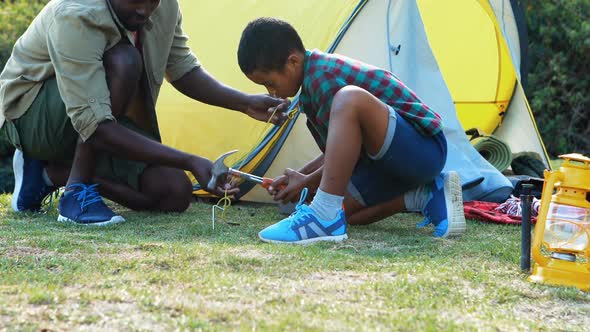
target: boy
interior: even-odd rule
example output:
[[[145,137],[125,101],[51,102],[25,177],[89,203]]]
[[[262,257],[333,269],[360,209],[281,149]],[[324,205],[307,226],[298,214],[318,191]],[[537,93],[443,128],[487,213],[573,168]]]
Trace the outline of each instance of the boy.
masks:
[[[261,231],[258,238],[267,242],[303,244],[318,241],[340,241],[347,238],[347,217],[357,223],[366,223],[367,219],[381,218],[399,211],[422,211],[427,218],[419,227],[433,222],[435,229],[434,236],[441,237],[460,234],[465,228],[459,175],[454,172],[441,174],[446,158],[446,144],[440,117],[427,106],[392,73],[339,55],[323,53],[317,50],[307,51],[294,28],[286,22],[271,18],[260,18],[248,24],[243,32],[238,49],[238,59],[241,69],[251,81],[266,87],[271,95],[283,98],[295,96],[301,87],[298,106],[307,115],[307,124],[323,154],[303,168],[301,173],[289,170],[273,183],[274,189],[285,183],[287,187],[278,192],[271,189],[277,199],[285,199],[301,191],[301,198],[295,212],[289,217]],[[310,206],[303,205],[308,188],[315,189],[320,186]]]

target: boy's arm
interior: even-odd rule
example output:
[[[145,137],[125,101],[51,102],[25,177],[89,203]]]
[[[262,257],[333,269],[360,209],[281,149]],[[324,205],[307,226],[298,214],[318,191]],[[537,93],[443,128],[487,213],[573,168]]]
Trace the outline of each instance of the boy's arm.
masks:
[[[303,188],[308,188],[310,191],[315,192],[319,186],[322,177],[324,156],[323,153],[316,158],[309,162],[298,171],[289,168],[284,171],[284,174],[274,180],[272,185],[268,189],[269,193],[274,196],[274,201],[293,202],[297,200]],[[275,188],[281,188],[281,186],[285,186],[280,191]]]
[[[324,155],[323,153],[314,159],[310,161],[301,168],[300,168],[299,172],[306,175],[310,174],[315,171],[319,168],[323,166],[324,160]]]

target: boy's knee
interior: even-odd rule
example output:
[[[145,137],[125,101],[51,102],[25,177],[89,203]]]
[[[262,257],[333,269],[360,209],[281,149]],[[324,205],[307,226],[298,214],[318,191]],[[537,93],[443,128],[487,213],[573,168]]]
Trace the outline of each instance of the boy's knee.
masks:
[[[103,63],[108,76],[114,77],[135,82],[139,80],[143,69],[143,63],[141,55],[137,49],[128,43],[119,43],[104,54]]]
[[[331,112],[337,113],[346,110],[353,110],[363,102],[363,100],[367,98],[370,93],[362,88],[355,86],[350,85],[342,88],[334,95],[332,103],[332,107]]]

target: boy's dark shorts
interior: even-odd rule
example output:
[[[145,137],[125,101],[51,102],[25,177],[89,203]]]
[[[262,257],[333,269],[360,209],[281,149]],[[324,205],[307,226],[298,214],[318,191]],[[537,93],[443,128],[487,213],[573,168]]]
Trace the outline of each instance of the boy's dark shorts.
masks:
[[[447,152],[446,138],[442,132],[432,136],[424,136],[410,123],[395,111],[392,107],[388,106],[390,113],[388,131],[382,148],[376,156],[370,156],[364,153],[355,167],[348,186],[348,191],[355,200],[364,206],[373,206],[391,200],[432,181],[442,170],[446,162]]]
[[[56,79],[52,78],[44,82],[43,86],[33,103],[24,115],[18,119],[6,122],[2,129],[10,142],[16,148],[22,150],[25,155],[35,159],[47,161],[63,161],[71,163],[79,136],[73,127],[70,119],[66,113],[65,107],[58,90]],[[95,174],[100,177],[127,184],[137,191],[140,187],[138,180],[148,164],[114,157],[105,153],[99,153],[96,157],[96,165]],[[127,118],[120,118],[118,123],[134,131],[151,138]]]

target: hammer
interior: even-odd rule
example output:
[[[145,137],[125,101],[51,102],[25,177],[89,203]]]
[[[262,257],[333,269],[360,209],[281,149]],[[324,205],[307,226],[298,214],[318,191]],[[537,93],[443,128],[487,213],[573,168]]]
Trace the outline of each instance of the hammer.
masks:
[[[223,154],[214,162],[211,170],[212,176],[209,182],[207,187],[212,190],[216,187],[218,178],[221,176],[228,174],[239,177],[239,178],[262,185],[266,190],[273,183],[273,179],[261,177],[240,171],[226,166],[224,162],[227,157],[232,154],[236,153],[239,150],[233,150]]]

